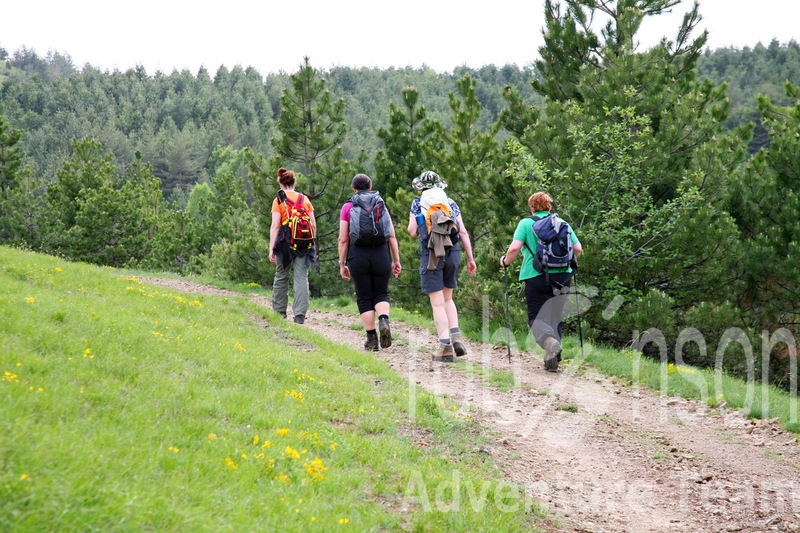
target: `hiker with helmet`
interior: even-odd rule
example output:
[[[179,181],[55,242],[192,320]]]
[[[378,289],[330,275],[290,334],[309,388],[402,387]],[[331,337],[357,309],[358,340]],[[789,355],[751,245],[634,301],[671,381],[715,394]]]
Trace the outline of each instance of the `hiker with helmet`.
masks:
[[[422,292],[428,294],[439,339],[439,346],[432,359],[439,362],[452,362],[454,356],[464,356],[467,352],[459,326],[457,308],[453,298],[453,292],[456,287],[462,248],[467,257],[467,272],[473,276],[477,269],[469,237],[458,206],[444,191],[448,184],[434,171],[426,171],[412,181],[412,187],[421,193],[411,204],[408,232],[412,237],[419,237],[419,244],[421,263],[419,268]]]
[[[338,248],[340,275],[343,280],[353,280],[358,310],[366,332],[365,350],[374,351],[390,347],[392,340],[389,319],[390,307],[388,291],[390,276],[398,277],[402,270],[399,255],[399,249],[390,214],[378,192],[372,190],[372,181],[366,174],[355,174],[351,182],[354,195],[341,207]],[[376,314],[378,319],[378,326],[376,332]]]
[[[280,188],[277,197],[272,204],[272,218],[270,230],[270,246],[269,261],[277,266],[273,286],[272,306],[274,310],[285,318],[287,314],[290,268],[293,271],[293,310],[295,323],[303,324],[309,307],[309,296],[308,273],[309,267],[315,259],[316,247],[315,243],[316,223],[312,204],[306,196],[295,191],[296,179],[294,171],[279,168],[277,182]]]
[[[557,372],[561,356],[561,341],[563,329],[562,316],[574,271],[577,267],[576,257],[582,253],[582,247],[572,228],[555,213],[551,213],[553,200],[546,192],[536,192],[528,200],[532,216],[524,218],[519,222],[510,245],[500,261],[502,267],[507,268],[522,250],[523,260],[518,280],[525,282],[528,323],[536,342],[545,350],[544,363],[545,371]]]

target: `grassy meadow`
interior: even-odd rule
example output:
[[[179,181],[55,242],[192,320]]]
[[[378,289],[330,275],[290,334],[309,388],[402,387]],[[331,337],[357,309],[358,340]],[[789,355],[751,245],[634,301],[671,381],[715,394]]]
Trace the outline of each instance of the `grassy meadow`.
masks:
[[[531,528],[543,513],[517,486],[502,482],[492,458],[477,451],[489,439],[464,411],[411,386],[372,355],[337,345],[244,299],[175,293],[145,285],[133,273],[60,260],[0,246],[0,531],[15,531],[329,531],[518,531]],[[252,314],[267,317],[267,327],[255,324]]]

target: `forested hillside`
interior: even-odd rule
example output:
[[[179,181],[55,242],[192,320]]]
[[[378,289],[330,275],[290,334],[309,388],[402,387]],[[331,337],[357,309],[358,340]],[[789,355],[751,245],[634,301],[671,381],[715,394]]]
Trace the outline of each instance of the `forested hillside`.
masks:
[[[756,105],[756,98],[760,95],[767,95],[775,105],[786,106],[794,103],[783,91],[783,84],[787,81],[797,82],[800,78],[800,46],[795,40],[784,44],[774,40],[768,44],[760,42],[751,48],[738,49],[728,48],[705,51],[698,61],[698,72],[701,77],[711,79],[714,83],[728,82],[728,96],[731,101],[731,109],[725,124],[729,129],[752,120],[756,124],[754,138],[750,145],[750,152],[754,153],[760,148],[768,145],[768,135],[760,120]]]
[[[129,167],[136,151],[141,152],[144,161],[150,163],[166,194],[185,204],[185,195],[197,181],[206,180],[213,172],[212,152],[219,147],[250,148],[269,157],[275,154],[269,140],[275,136],[282,90],[290,85],[288,73],[261,73],[250,67],[221,65],[216,71],[149,73],[139,66],[125,71],[104,72],[87,65],[76,67],[68,56],[53,52],[42,58],[34,50],[20,49],[4,59],[0,91],[0,113],[11,126],[27,132],[21,143],[34,173],[49,182],[70,152],[71,139],[87,137],[99,140],[114,156],[118,167]],[[537,101],[529,84],[534,72],[511,65],[497,67],[489,65],[478,70],[461,68],[452,73],[437,73],[429,69],[388,69],[339,67],[318,73],[334,96],[346,100],[345,116],[348,132],[343,143],[345,157],[355,160],[362,150],[366,153],[366,172],[374,171],[372,162],[380,144],[377,129],[387,125],[389,102],[399,103],[403,87],[418,87],[429,117],[448,122],[448,92],[456,90],[456,81],[466,73],[481,80],[478,96],[484,112],[477,126],[484,130],[496,121],[503,104],[501,90],[507,83],[526,93],[532,104]]]
[[[260,73],[242,65],[193,72],[149,73],[140,67],[114,73],[72,64],[67,55],[0,50],[0,241],[91,263],[207,274],[227,279],[270,285],[275,269],[267,260],[267,237],[277,168],[284,166],[300,173],[299,187],[313,200],[319,226],[319,262],[311,281],[315,295],[346,295],[352,288],[335,280],[338,210],[347,199],[350,179],[357,171],[371,174],[402,230],[413,195],[409,181],[425,169],[435,169],[450,185],[447,191],[459,203],[474,244],[479,274],[458,286],[466,329],[480,330],[481,320],[504,321],[504,287],[499,261],[534,190],[548,190],[584,245],[580,275],[583,297],[571,314],[581,314],[588,336],[617,345],[633,344],[654,355],[752,376],[757,368],[781,387],[797,387],[796,342],[800,304],[800,221],[800,138],[800,48],[795,42],[735,50],[704,51],[707,34],[697,32],[698,4],[673,35],[648,51],[637,49],[635,34],[645,16],[658,16],[668,3],[663,0],[625,0],[637,9],[614,10],[611,4],[577,0],[565,4],[546,1],[544,44],[528,68],[489,66],[440,74],[428,69],[318,69],[305,57],[293,74]],[[392,297],[404,307],[425,309],[420,297],[415,240],[399,238],[404,272],[392,286]],[[614,31],[598,33],[584,23],[596,14],[607,16]],[[511,285],[512,306],[523,309],[520,283]],[[513,327],[525,331],[524,312],[511,317]]]

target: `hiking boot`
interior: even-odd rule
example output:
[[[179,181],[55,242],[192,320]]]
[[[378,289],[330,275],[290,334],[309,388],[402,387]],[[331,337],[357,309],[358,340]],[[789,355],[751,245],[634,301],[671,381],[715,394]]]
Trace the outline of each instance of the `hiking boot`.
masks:
[[[294,322],[298,324],[304,324],[304,315],[300,314],[294,316]]]
[[[380,318],[379,321],[380,345],[381,348],[387,348],[391,346],[392,342],[391,332],[388,318]]]
[[[457,336],[452,336],[452,345],[456,356],[461,357],[467,354],[467,349],[465,345],[461,341],[461,335]]]
[[[374,334],[367,334],[367,339],[364,345],[365,350],[370,351],[378,351],[379,347],[379,342],[377,334],[373,333]]]
[[[549,336],[543,340],[543,348],[545,349],[544,364],[544,370],[551,372],[555,372],[558,370],[561,350],[561,345],[559,341],[553,337]]]
[[[440,344],[440,349],[431,357],[434,362],[454,362],[454,349],[452,344]]]

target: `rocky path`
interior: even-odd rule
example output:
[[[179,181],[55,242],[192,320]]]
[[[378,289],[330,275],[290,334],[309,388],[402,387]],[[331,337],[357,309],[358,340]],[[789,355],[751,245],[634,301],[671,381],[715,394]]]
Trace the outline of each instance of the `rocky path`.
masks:
[[[624,384],[577,363],[564,364],[558,373],[545,372],[538,355],[515,354],[509,363],[506,349],[472,341],[462,364],[432,363],[430,356],[435,346],[434,336],[420,328],[393,323],[394,346],[376,353],[408,380],[435,394],[448,396],[448,403],[460,403],[496,436],[492,446],[484,451],[496,457],[509,481],[525,487],[533,497],[548,504],[556,518],[559,532],[647,533],[652,532],[739,532],[800,531],[800,443],[795,435],[781,430],[776,421],[751,420],[725,408],[712,410],[699,401],[660,396],[655,392]],[[311,311],[305,326],[341,343],[362,349],[363,335],[349,326],[361,323],[356,315]],[[140,278],[144,282],[186,292],[235,296],[240,294],[179,280]],[[514,373],[516,386],[508,393],[486,384],[476,371],[480,367]],[[269,307],[269,301],[260,295],[249,295],[256,303]]]

